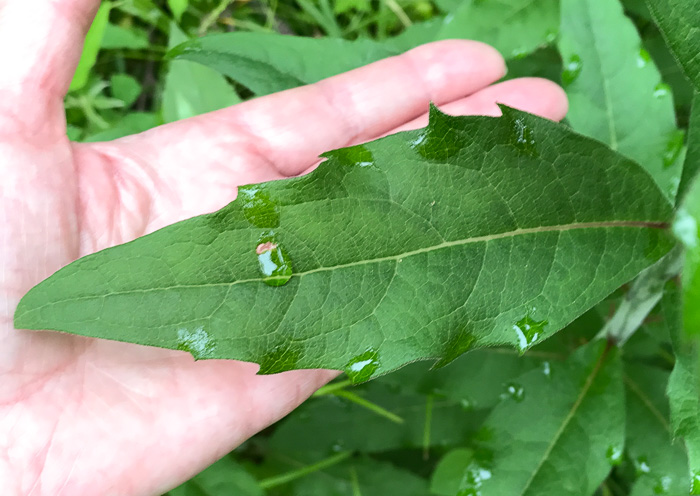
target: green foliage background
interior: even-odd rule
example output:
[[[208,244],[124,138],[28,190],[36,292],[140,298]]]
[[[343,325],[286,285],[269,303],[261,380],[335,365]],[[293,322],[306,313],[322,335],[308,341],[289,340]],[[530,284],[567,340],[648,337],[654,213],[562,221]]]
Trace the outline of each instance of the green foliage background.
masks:
[[[671,280],[662,298],[621,352],[593,339],[623,298],[624,287],[550,339],[519,356],[511,349],[478,350],[435,372],[424,363],[411,364],[394,373],[356,387],[343,378],[323,389],[287,418],[257,436],[189,482],[171,491],[171,495],[448,495],[609,495],[700,494],[700,479],[687,463],[698,443],[688,439],[688,450],[673,434],[698,438],[697,417],[669,419],[669,411],[697,411],[697,391],[687,384],[695,381],[697,351],[690,349],[677,353],[683,337],[678,334],[679,292]],[[230,105],[252,97],[305,83],[400,52],[427,41],[454,37],[478,39],[495,45],[508,60],[509,77],[543,76],[565,86],[572,106],[566,122],[578,132],[597,139],[643,164],[670,199],[677,193],[694,90],[669,50],[644,1],[582,0],[249,0],[116,0],[103,3],[87,39],[84,53],[66,102],[69,135],[76,141],[109,140]],[[211,40],[208,68],[197,63],[203,51],[168,50],[205,34],[234,32],[239,37],[234,52]],[[273,39],[260,43],[262,32],[308,36],[276,47]],[[654,13],[665,23],[673,26],[675,11]],[[665,393],[670,377],[677,394],[670,406]],[[680,34],[692,32],[692,20],[681,18]],[[264,67],[253,63],[262,52],[271,63]],[[319,68],[306,63],[315,58]]]

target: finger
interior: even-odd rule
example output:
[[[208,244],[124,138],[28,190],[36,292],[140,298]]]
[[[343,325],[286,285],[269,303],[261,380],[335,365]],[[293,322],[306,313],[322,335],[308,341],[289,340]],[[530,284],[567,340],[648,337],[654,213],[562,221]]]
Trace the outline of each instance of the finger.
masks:
[[[497,104],[501,104],[555,121],[559,121],[564,118],[568,110],[568,100],[565,92],[561,87],[549,80],[537,78],[520,78],[493,85],[473,95],[450,103],[441,107],[442,112],[452,115],[472,115],[501,116],[501,111]],[[428,114],[426,113],[420,117],[393,130],[388,134],[425,127],[428,123]]]
[[[67,90],[80,56],[84,37],[90,25],[93,16],[100,4],[100,0],[0,0],[0,46],[4,47],[0,52],[0,101],[5,111],[9,111],[21,118],[37,117],[39,113],[58,110],[57,116],[62,115],[62,99]],[[18,108],[24,102],[28,105]]]
[[[470,96],[451,102],[440,107],[441,111],[451,115],[472,115],[501,116],[501,111],[497,104],[502,104],[555,121],[559,121],[565,117],[568,109],[568,100],[566,94],[562,88],[549,80],[537,78],[519,78],[490,86]],[[403,131],[418,129],[427,126],[429,117],[427,111],[423,115],[386,133],[373,137],[373,139]],[[315,164],[305,170],[302,174],[310,173],[322,160],[318,160]]]

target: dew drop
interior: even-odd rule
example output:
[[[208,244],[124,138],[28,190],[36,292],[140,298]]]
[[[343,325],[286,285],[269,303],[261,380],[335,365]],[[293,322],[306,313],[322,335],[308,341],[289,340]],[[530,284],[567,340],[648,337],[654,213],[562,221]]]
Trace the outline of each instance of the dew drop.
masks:
[[[643,49],[645,48],[640,48],[639,52],[637,57],[636,64],[638,68],[642,68],[646,67],[651,60],[651,57],[647,50]]]
[[[505,393],[501,394],[502,399],[510,398],[518,402],[522,402],[525,396],[525,392],[523,386],[519,384],[513,382],[505,384]]]
[[[558,32],[555,30],[548,30],[545,34],[545,41],[550,44],[555,42],[558,36]]]
[[[365,352],[355,357],[346,365],[345,370],[346,374],[352,383],[355,384],[365,382],[370,379],[375,372],[376,372],[380,365],[378,352],[372,349],[370,349]]]
[[[661,476],[657,481],[653,489],[654,494],[661,495],[666,495],[670,494],[670,490],[673,479],[669,476]]]
[[[700,495],[700,471],[696,471],[691,474],[690,494],[693,495]]]
[[[511,59],[520,59],[526,57],[528,54],[528,50],[525,48],[520,47],[515,49],[511,52]]]
[[[536,155],[534,133],[532,129],[527,125],[524,119],[518,117],[513,120],[514,138],[515,138],[514,143],[517,148],[531,155]]]
[[[279,225],[280,216],[278,207],[272,200],[269,194],[265,189],[264,185],[257,184],[253,185],[247,185],[239,187],[238,194],[238,201],[241,201],[244,215],[247,220],[256,227],[265,228],[273,228]]]
[[[562,82],[565,87],[573,83],[579,76],[582,69],[583,64],[581,59],[579,55],[573,54],[569,59],[564,66],[564,70],[562,74]]]
[[[542,369],[543,373],[547,378],[551,378],[551,366],[549,361],[544,361],[542,364]]]
[[[683,149],[685,134],[683,130],[675,130],[671,134],[669,141],[667,143],[663,158],[664,168],[669,168],[675,164]]]
[[[470,400],[467,398],[463,398],[460,400],[460,404],[463,409],[467,411],[470,411],[474,409],[474,403]]]
[[[671,89],[669,85],[665,83],[661,83],[657,84],[654,90],[653,95],[654,97],[659,98],[664,98],[671,94]]]
[[[263,235],[255,249],[258,260],[259,269],[263,277],[263,282],[270,286],[281,286],[287,283],[292,276],[293,272],[290,256],[284,250],[276,239],[274,233],[270,232]]]
[[[610,445],[607,449],[606,454],[606,458],[611,466],[616,466],[621,464],[622,458],[623,450],[620,446]]]
[[[544,332],[544,328],[549,322],[545,320],[539,321],[535,321],[529,314],[512,326],[515,332],[517,337],[517,345],[521,353],[523,353],[537,341],[541,337]]]
[[[215,343],[209,334],[203,327],[199,327],[193,330],[189,330],[184,328],[177,329],[177,350],[186,351],[193,355],[196,360],[203,359],[211,357],[215,349]]]
[[[473,461],[465,471],[460,484],[457,496],[481,496],[482,494],[481,489],[484,482],[492,478],[492,474],[491,471],[474,462]]]
[[[638,476],[644,474],[648,474],[651,470],[651,469],[645,456],[639,456],[634,462],[635,469]]]

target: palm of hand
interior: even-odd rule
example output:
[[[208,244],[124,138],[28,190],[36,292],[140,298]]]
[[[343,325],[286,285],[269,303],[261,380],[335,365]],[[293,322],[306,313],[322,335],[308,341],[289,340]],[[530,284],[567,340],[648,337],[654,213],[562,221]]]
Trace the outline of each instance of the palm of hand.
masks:
[[[274,95],[113,142],[93,145],[72,145],[65,136],[62,101],[78,51],[70,46],[81,36],[96,0],[56,1],[38,16],[19,0],[0,5],[0,41],[25,28],[16,58],[0,55],[1,67],[15,67],[0,76],[0,192],[0,322],[3,380],[0,389],[0,480],[7,494],[57,495],[106,494],[157,494],[183,481],[256,432],[285,415],[336,373],[329,371],[297,371],[271,376],[256,376],[257,365],[231,361],[195,362],[185,353],[54,333],[13,330],[12,316],[18,300],[34,284],[81,255],[127,241],[181,219],[220,208],[235,197],[236,186],[299,174],[314,166],[319,153],[402,129],[424,125],[429,100],[443,105],[450,114],[495,114],[495,100],[554,119],[563,118],[567,102],[559,89],[545,81],[524,79],[488,86],[502,76],[503,62],[493,50],[473,42],[445,42],[425,46],[404,55],[310,86]],[[35,69],[41,59],[43,72]]]

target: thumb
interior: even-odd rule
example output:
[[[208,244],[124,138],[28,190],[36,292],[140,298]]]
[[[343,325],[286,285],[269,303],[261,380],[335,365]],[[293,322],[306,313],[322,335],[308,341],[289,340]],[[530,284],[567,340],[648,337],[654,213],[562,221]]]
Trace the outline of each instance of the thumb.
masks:
[[[84,38],[99,4],[100,0],[0,0],[0,78],[0,114],[10,115],[15,120],[36,122],[40,119],[62,115],[62,100],[68,88],[81,53]]]

